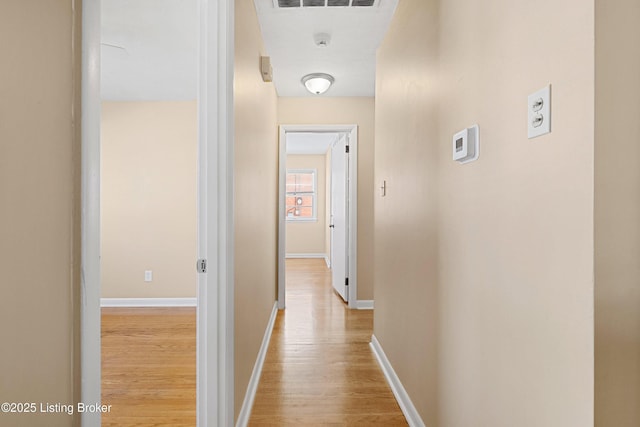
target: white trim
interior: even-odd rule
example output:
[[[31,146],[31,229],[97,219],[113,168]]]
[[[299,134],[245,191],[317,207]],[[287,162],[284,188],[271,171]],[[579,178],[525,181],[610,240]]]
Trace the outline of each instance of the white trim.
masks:
[[[324,259],[328,269],[331,269],[331,263],[330,258],[327,254],[326,256],[325,254]]]
[[[254,401],[266,356],[278,311],[278,305],[275,301],[272,311],[263,339],[254,367],[247,389],[240,413],[235,427],[244,427],[248,425]]]
[[[286,256],[287,259],[324,259],[328,258],[327,254],[321,253],[287,253]]]
[[[280,126],[279,131],[279,149],[278,202],[278,293],[278,309],[284,309],[286,305],[285,301],[286,297],[285,289],[286,287],[285,267],[286,247],[286,222],[285,218],[286,212],[286,131],[284,126]]]
[[[334,133],[341,132],[349,134],[350,155],[349,160],[349,198],[348,202],[349,224],[348,272],[349,282],[348,306],[353,309],[357,308],[357,183],[358,169],[357,165],[358,125],[280,125],[279,130],[279,213],[278,246],[278,309],[285,309],[286,287],[286,274],[285,270],[286,244],[285,200],[286,188],[286,133],[299,132]],[[328,267],[331,261],[326,260]]]
[[[357,205],[358,195],[357,191],[358,185],[358,130],[357,126],[353,126],[348,137],[348,143],[350,148],[349,163],[349,196],[348,200],[349,230],[348,265],[349,289],[348,303],[350,308],[357,308],[358,285],[357,274],[357,230],[358,218]]]
[[[80,348],[81,402],[101,402],[101,328],[100,305],[100,135],[101,109],[100,76],[101,0],[82,1],[81,90],[81,116],[75,119],[81,121],[81,265]],[[99,412],[86,411],[79,415],[81,425],[87,427],[99,427],[101,423],[101,416]]]
[[[425,427],[424,423],[397,375],[388,359],[375,335],[372,335],[370,345],[386,378],[389,385],[410,427]]]
[[[234,127],[233,102],[234,48],[234,0],[199,0],[198,136],[198,229],[197,258],[208,260],[208,273],[198,273],[197,338],[197,373],[196,422],[198,427],[217,426],[232,426],[234,419],[234,305],[233,274],[234,269],[233,216],[233,133]]]
[[[193,297],[194,298],[101,298],[101,307],[197,307],[197,298]]]
[[[357,309],[364,310],[373,310],[374,308],[374,301],[372,300],[358,300],[357,303]]]

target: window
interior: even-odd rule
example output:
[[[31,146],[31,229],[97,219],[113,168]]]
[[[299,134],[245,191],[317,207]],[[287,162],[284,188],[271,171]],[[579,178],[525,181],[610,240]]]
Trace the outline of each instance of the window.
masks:
[[[286,221],[317,221],[316,210],[316,171],[313,169],[297,169],[295,170],[287,170],[286,179]]]

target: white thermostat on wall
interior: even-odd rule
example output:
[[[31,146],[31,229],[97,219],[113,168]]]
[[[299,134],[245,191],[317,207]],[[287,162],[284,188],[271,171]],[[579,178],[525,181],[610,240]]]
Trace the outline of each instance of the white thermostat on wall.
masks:
[[[477,160],[479,156],[479,129],[478,125],[474,125],[464,129],[454,135],[452,142],[453,160],[457,161],[462,164],[463,164]]]

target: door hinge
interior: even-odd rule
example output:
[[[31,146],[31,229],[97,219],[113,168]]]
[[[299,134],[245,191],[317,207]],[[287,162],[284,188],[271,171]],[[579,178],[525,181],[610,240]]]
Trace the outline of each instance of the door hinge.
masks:
[[[349,285],[349,278],[345,278],[345,286],[348,287]]]
[[[350,147],[351,146],[347,145],[345,147],[345,152],[348,153],[350,152]]]
[[[197,264],[197,272],[200,273],[206,273],[207,271],[207,260],[205,259],[198,259]]]

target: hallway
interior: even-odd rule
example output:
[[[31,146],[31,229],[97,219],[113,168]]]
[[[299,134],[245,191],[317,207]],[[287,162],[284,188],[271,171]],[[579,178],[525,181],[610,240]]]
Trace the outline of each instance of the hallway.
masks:
[[[373,311],[349,310],[332,289],[330,272],[322,259],[291,259],[286,261],[287,275],[287,308],[278,314],[255,400],[250,421],[250,426],[279,425],[370,425],[401,426],[408,425],[369,347],[373,324]]]

